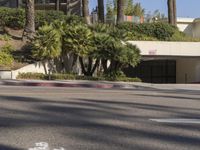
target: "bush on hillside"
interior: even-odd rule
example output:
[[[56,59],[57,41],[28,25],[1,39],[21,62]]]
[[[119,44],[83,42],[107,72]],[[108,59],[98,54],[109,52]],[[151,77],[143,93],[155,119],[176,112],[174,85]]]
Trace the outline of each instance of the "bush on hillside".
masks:
[[[2,34],[4,35],[0,35],[0,41],[10,41],[12,39],[11,36],[10,36],[7,34]]]
[[[8,44],[4,45],[4,46],[0,48],[0,67],[3,68],[8,68],[12,67],[13,63],[14,63],[14,59],[11,53],[13,50],[12,46],[9,44]]]
[[[166,23],[152,23],[136,24],[129,22],[124,22],[126,23],[122,23],[117,26],[118,29],[123,30],[127,32],[133,36],[138,37],[140,35],[142,35],[141,39],[144,35],[145,38],[151,37],[155,38],[159,40],[169,40],[178,29],[175,27]]]
[[[64,21],[66,19],[66,15],[65,17],[64,12],[60,11],[50,10],[47,11],[43,10],[39,10],[37,11],[36,12],[36,18],[35,20],[36,24],[36,28],[40,27],[46,24],[46,23],[49,24],[55,21],[55,20]]]
[[[16,9],[4,7],[1,7],[0,10],[0,26],[6,26],[13,29],[23,29],[25,24],[25,10],[23,9]],[[59,11],[50,10],[46,11],[41,10],[37,10],[36,13],[36,19],[35,17],[36,26],[37,28],[45,24],[46,22],[49,23],[53,22],[55,20],[65,20],[65,16],[66,17],[63,12]]]
[[[1,67],[6,68],[10,68],[12,65],[14,60],[12,56],[4,52],[0,52],[0,67],[3,68]]]
[[[1,7],[0,10],[0,24],[1,26],[5,26],[15,29],[22,29],[24,27],[25,21],[25,13],[24,9],[15,9],[11,8]]]

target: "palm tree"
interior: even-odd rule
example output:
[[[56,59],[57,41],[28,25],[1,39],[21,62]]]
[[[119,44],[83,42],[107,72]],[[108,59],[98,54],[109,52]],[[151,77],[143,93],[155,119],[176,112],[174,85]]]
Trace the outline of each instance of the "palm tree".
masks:
[[[174,25],[178,24],[176,22],[177,17],[176,12],[177,11],[176,8],[176,0],[169,0],[167,1],[168,5],[168,18],[169,24]]]
[[[98,0],[98,12],[99,22],[104,23],[105,19],[104,21],[104,0]]]
[[[142,7],[140,3],[136,3],[133,9],[133,11],[134,15],[140,17],[144,16],[145,11]]]
[[[82,14],[86,22],[86,23],[90,25],[91,23],[90,16],[89,15],[89,11],[88,2],[89,4],[88,0],[82,0]]]
[[[118,24],[124,21],[124,10],[125,4],[125,0],[117,0],[117,24]]]
[[[40,27],[36,34],[36,35],[32,44],[33,49],[32,52],[33,57],[43,62],[44,66],[45,72],[47,75],[46,63],[48,63],[49,67],[49,80],[50,78],[50,74],[53,70],[54,66],[54,59],[58,57],[60,55],[61,51],[61,35],[59,31],[55,29],[54,28],[52,25],[45,25],[41,27]]]
[[[33,37],[35,33],[35,5],[34,0],[26,0],[25,3],[25,10],[26,20],[25,27],[23,35],[23,40],[25,41],[31,39],[33,39]]]
[[[79,57],[79,61],[81,66],[82,72],[84,75],[91,76],[93,72],[92,71],[92,60],[89,56],[94,49],[92,41],[93,35],[92,31],[88,28],[88,26],[81,24],[77,24],[79,25],[74,25],[66,26],[65,29],[63,39],[63,46],[65,53],[73,53]],[[88,61],[89,63],[86,67],[84,63],[84,58],[85,58],[88,57]]]
[[[177,13],[176,0],[173,0],[173,6],[174,14],[173,12],[174,20],[174,25],[177,25]]]

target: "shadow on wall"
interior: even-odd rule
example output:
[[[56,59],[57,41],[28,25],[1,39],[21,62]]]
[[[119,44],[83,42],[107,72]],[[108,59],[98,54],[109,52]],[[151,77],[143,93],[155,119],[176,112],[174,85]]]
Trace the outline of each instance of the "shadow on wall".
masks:
[[[183,32],[187,35],[193,37],[193,23],[192,23],[188,25]]]

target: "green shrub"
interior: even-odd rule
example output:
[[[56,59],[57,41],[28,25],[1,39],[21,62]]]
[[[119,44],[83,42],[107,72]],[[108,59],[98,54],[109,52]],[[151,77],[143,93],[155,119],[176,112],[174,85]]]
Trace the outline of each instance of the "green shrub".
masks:
[[[119,77],[115,78],[107,77],[97,77],[81,76],[73,74],[53,74],[52,76],[51,74],[51,79],[54,80],[83,80],[100,81],[104,80],[111,81],[116,81],[133,82],[140,82],[142,81],[138,78],[128,78],[124,76]],[[20,73],[17,77],[17,79],[31,79],[42,80],[46,80],[48,79],[48,75],[47,75],[40,73]]]
[[[66,23],[69,24],[76,24],[85,23],[85,21],[82,17],[75,15],[67,15],[65,19]]]
[[[55,21],[55,20],[64,21],[66,19],[66,15],[65,17],[64,12],[60,11],[48,10],[50,11],[39,10],[37,11],[36,12],[36,19],[35,17],[36,28],[40,27],[47,23],[48,24],[49,24]]]
[[[10,36],[6,34],[2,34],[4,35],[0,35],[0,41],[10,41],[12,39],[11,36]]]
[[[0,67],[7,68],[8,68],[12,67],[14,60],[14,59],[11,53],[13,50],[12,46],[8,44],[4,45],[1,49],[0,47]]]
[[[19,73],[19,76],[18,74],[17,79],[35,79],[42,80],[46,79],[44,74],[40,73]]]
[[[122,77],[118,77],[117,79],[116,77],[114,81],[118,81],[129,82],[142,82],[142,80],[138,78],[134,78]]]
[[[126,23],[122,23],[117,26],[119,30],[126,30],[124,31],[132,33],[133,38],[134,36],[138,37],[139,35],[143,36],[147,38],[147,37],[151,37],[155,38],[159,40],[169,40],[178,29],[175,27],[166,23],[152,23],[136,24],[129,22],[124,22]]]
[[[10,68],[13,64],[14,60],[12,56],[12,55],[9,54],[4,52],[0,51],[0,67],[6,68]]]
[[[53,74],[52,76],[51,74],[51,79],[54,80],[75,80],[76,78],[77,77],[73,74]]]
[[[4,7],[1,7],[0,10],[0,26],[6,26],[15,29],[23,29],[25,24],[25,10],[23,9],[16,9]],[[55,20],[65,20],[65,16],[66,17],[63,12],[59,11],[49,10],[48,11],[38,10],[37,12],[36,10],[36,15],[35,20],[36,26],[37,28],[45,24],[46,23],[50,23],[54,21]]]
[[[1,26],[5,26],[15,29],[22,29],[24,27],[25,21],[25,13],[24,9],[19,9],[7,8],[1,7],[0,10],[0,24]]]
[[[6,43],[3,47],[2,46],[0,51],[5,53],[10,54],[14,51],[14,48],[11,46],[13,45],[11,45],[7,43],[7,45]]]

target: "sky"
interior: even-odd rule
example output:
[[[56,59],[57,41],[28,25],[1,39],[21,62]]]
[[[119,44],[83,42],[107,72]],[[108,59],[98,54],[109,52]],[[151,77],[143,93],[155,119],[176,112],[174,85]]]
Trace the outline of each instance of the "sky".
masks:
[[[177,0],[177,16],[180,17],[200,18],[200,0]],[[164,13],[167,17],[167,0],[134,0],[135,4],[136,2],[140,2],[142,6],[145,10],[145,11],[147,14],[150,10],[153,14],[154,11],[158,9],[161,13]],[[96,6],[97,4],[97,0],[89,0],[90,6],[90,10]]]

